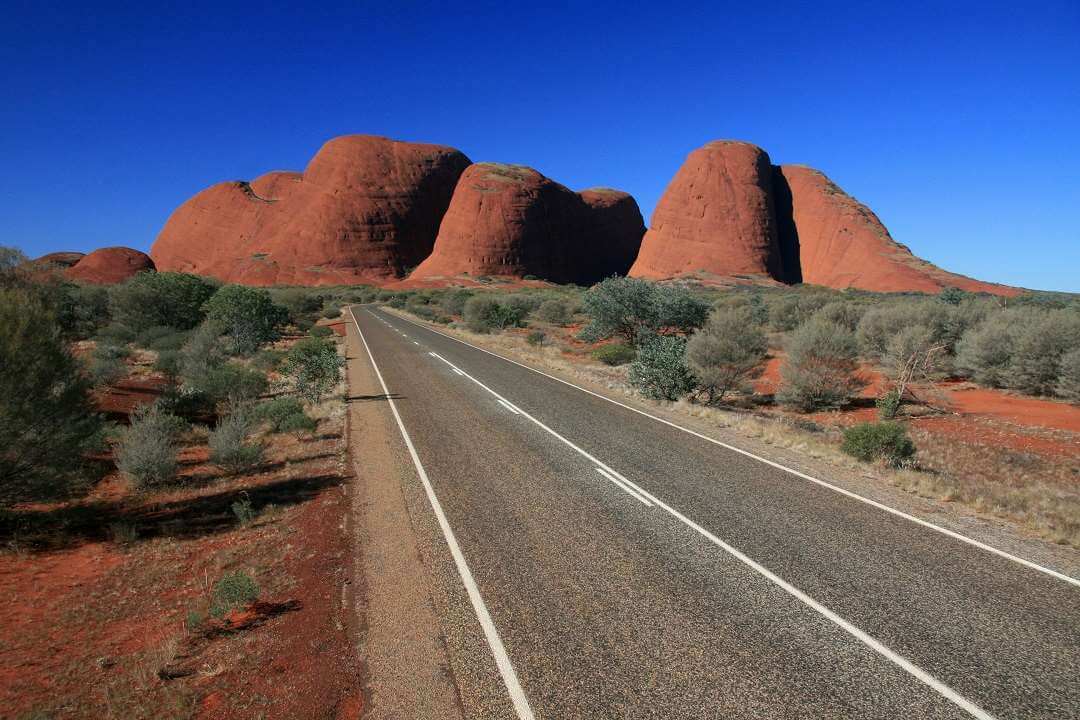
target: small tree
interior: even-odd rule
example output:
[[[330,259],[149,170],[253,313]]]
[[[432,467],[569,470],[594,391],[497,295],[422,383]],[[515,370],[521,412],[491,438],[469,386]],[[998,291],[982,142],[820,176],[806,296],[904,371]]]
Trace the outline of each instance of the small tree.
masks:
[[[687,362],[708,402],[721,401],[726,393],[761,373],[768,348],[765,335],[755,324],[749,307],[729,310],[715,310],[709,317],[703,328],[690,337],[687,347]]]
[[[1080,405],[1080,347],[1063,355],[1060,362],[1059,375],[1056,390],[1058,395],[1074,404]]]
[[[637,357],[630,367],[628,377],[630,384],[647,397],[654,399],[674,401],[692,390],[695,384],[693,376],[686,363],[686,339],[679,336],[668,336],[654,335],[643,338],[639,343]]]
[[[902,402],[912,383],[931,380],[942,367],[946,346],[942,343],[935,343],[931,330],[922,326],[912,326],[902,330],[889,341],[882,359],[887,374],[894,384],[897,402]],[[893,409],[893,414],[900,409],[898,405]]]
[[[964,333],[956,347],[955,365],[958,372],[969,377],[977,383],[990,387],[1003,387],[1006,383],[1008,371],[1012,356],[1014,340],[1017,333],[1013,314],[999,312],[991,315],[982,322]]]
[[[864,423],[855,425],[845,430],[843,436],[842,451],[865,462],[879,460],[892,467],[900,467],[912,463],[916,450],[915,445],[908,436],[905,427],[897,422]]]
[[[114,286],[109,291],[109,309],[115,321],[137,332],[153,326],[165,326],[183,330],[195,327],[203,320],[204,314],[203,306],[215,293],[215,286],[198,276],[175,272],[158,272],[154,273],[139,273],[124,282]]]
[[[344,362],[339,356],[335,344],[331,341],[315,338],[305,338],[292,346],[287,355],[283,371],[292,381],[297,392],[309,402],[316,404],[338,384]]]
[[[1059,377],[1061,361],[1065,354],[1080,346],[1080,314],[1067,310],[1054,310],[1044,313],[1035,322],[1022,326],[1016,336],[1007,376],[1008,386],[1032,395],[1050,395],[1054,393]]]
[[[88,395],[90,385],[79,371],[79,364],[66,347],[55,314],[33,290],[16,287],[0,288],[0,505],[28,500],[37,501],[62,497],[80,480],[85,467],[83,454],[100,446],[101,421],[94,411]]]
[[[239,285],[228,285],[218,290],[205,305],[207,320],[215,326],[221,328],[231,341],[233,354],[251,354],[263,343],[278,338],[278,328],[288,320],[288,311],[283,307],[275,304],[267,291]]]
[[[611,277],[595,285],[586,292],[583,299],[583,311],[590,319],[590,324],[580,333],[583,339],[593,342],[617,335],[623,337],[628,344],[636,344],[639,337],[649,336],[667,328],[687,332],[701,326],[708,312],[708,305],[685,289],[672,286],[661,286],[649,281],[636,278]]]
[[[185,425],[183,420],[164,411],[159,403],[140,406],[133,412],[130,426],[124,430],[116,450],[117,466],[140,489],[168,482],[175,478],[177,467],[177,437]]]
[[[841,326],[823,319],[813,318],[796,330],[789,340],[786,358],[781,368],[782,385],[777,395],[778,401],[806,412],[825,407],[835,407],[846,403],[866,384],[857,374],[857,345],[853,334]]]
[[[463,312],[467,327],[474,332],[486,333],[496,329],[501,330],[509,327],[522,326],[528,311],[527,307],[519,303],[513,304],[503,303],[488,295],[479,295],[470,298],[465,304]]]
[[[561,326],[566,324],[570,321],[571,315],[570,309],[568,304],[565,300],[559,299],[550,299],[542,303],[537,310],[537,315],[542,321]]]

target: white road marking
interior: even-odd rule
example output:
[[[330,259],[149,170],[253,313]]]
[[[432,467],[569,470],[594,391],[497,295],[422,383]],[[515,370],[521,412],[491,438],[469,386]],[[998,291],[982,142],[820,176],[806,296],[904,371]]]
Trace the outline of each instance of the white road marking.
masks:
[[[514,414],[521,414],[519,410],[515,407],[509,403],[501,399],[497,401],[507,409]]]
[[[459,369],[453,367],[453,371],[459,375],[464,376],[467,374],[465,373]]]
[[[611,482],[628,494],[647,506],[652,508],[652,503],[644,497],[636,492],[631,488],[615,477],[599,467],[595,467],[596,471]]]
[[[419,342],[418,342],[414,340],[415,341],[412,341],[414,345],[419,345]]]
[[[385,395],[444,536],[458,571],[490,648],[519,720],[534,720],[533,713],[493,622],[442,508],[394,402],[392,397],[350,306],[350,313]]]
[[[401,319],[449,339],[523,368],[628,410],[780,470],[881,510],[985,551],[1076,586],[1080,588],[1080,580],[984,543],[923,519],[783,465],[672,422],[524,364],[405,318]]]
[[[796,599],[887,660],[891,662],[978,720],[995,720],[995,718],[980,707],[942,682],[814,599],[801,590],[665,503],[627,480],[626,483],[673,517]],[[614,477],[624,478],[607,465],[524,410],[520,410],[521,415],[543,429]],[[465,376],[500,400],[507,399],[470,375]],[[429,353],[456,369],[454,365],[437,353]]]

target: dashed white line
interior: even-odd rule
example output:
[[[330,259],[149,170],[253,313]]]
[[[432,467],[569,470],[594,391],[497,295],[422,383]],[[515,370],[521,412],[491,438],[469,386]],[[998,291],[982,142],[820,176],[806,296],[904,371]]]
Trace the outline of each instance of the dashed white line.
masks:
[[[612,476],[620,478],[654,504],[728,554],[759,574],[807,607],[811,609],[869,648],[897,666],[978,720],[996,720],[993,716],[973,702],[885,645],[814,599],[801,590],[665,503],[629,481],[591,454],[525,411],[520,409],[520,414],[553,436]],[[509,402],[504,397],[471,375],[464,375],[498,399]],[[457,370],[454,364],[432,351],[431,355]]]
[[[490,648],[519,720],[534,720],[533,713],[490,615],[430,481],[398,411],[396,405],[350,306],[350,313],[388,402],[441,529],[484,634]]]

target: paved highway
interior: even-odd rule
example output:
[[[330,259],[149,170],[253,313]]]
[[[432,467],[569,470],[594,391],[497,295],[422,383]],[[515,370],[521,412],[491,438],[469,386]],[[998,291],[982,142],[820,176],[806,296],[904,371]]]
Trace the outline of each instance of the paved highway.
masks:
[[[469,623],[444,618],[446,635],[469,634],[470,641],[447,641],[485,657],[455,659],[455,668],[487,664],[500,685],[485,702],[463,702],[477,716],[523,718],[1080,718],[1080,582],[970,542],[641,414],[373,307],[359,305],[351,310],[367,356],[392,400],[384,405],[398,426],[453,572],[440,579],[469,601]]]

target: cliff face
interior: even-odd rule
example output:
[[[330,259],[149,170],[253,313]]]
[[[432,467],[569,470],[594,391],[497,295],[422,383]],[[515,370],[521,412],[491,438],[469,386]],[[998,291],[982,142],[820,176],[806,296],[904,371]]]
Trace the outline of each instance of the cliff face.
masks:
[[[430,253],[439,224],[461,172],[468,166],[468,160],[461,152],[445,146],[400,142],[373,136],[344,136],[327,142],[301,173],[273,172],[248,183],[239,181],[218,184],[196,195],[172,214],[150,252],[160,268],[209,275],[228,281],[255,285],[286,284],[320,285],[384,281],[399,277]]]
[[[848,195],[821,172],[804,166],[784,165],[774,169],[778,197],[783,198],[777,205],[791,210],[780,219],[780,245],[798,259],[798,271],[792,275],[799,281],[836,288],[851,288],[887,292],[912,291],[936,293],[947,287],[956,287],[969,291],[1011,295],[1019,293],[1016,289],[979,281],[946,271],[913,255],[908,248],[894,241],[885,227],[869,208]]]
[[[644,229],[636,204],[627,194],[616,191],[589,191],[578,195],[528,166],[480,163],[470,166],[461,177],[441,225],[432,253],[409,277],[420,280],[485,275],[521,277],[532,276],[555,282],[592,283],[607,275],[627,271]]]
[[[657,279],[696,274],[723,276],[745,275],[775,278],[783,274],[773,205],[771,165],[767,153],[753,144],[731,141],[714,141],[691,153],[666,189],[655,209],[650,228],[644,237],[638,257],[630,272],[633,276]]]

